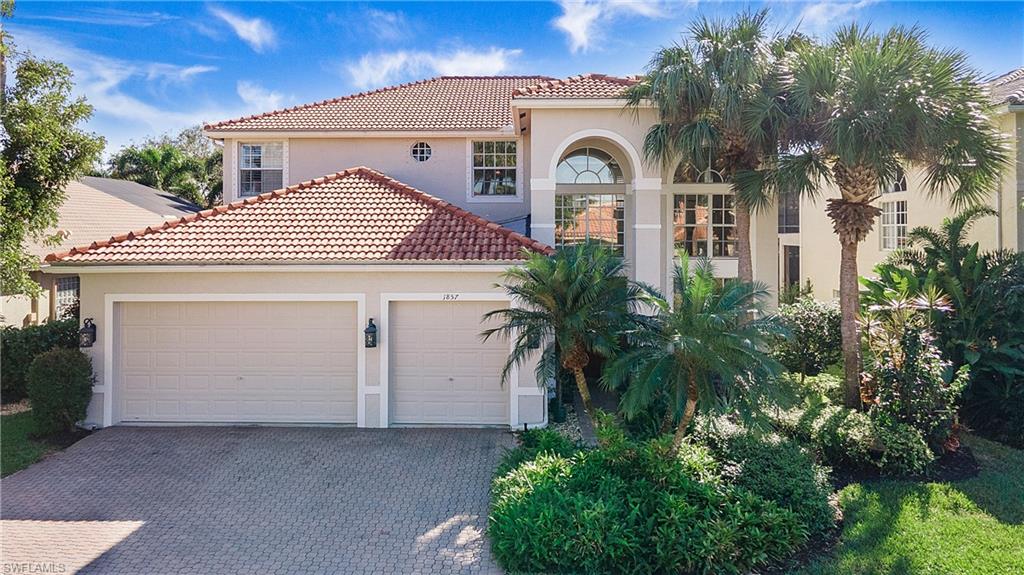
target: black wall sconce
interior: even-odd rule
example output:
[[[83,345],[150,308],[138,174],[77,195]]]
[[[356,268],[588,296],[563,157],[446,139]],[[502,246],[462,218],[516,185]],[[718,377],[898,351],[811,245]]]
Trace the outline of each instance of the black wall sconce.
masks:
[[[378,329],[372,318],[369,318],[367,327],[364,330],[364,344],[366,348],[373,348],[377,347],[377,339]]]
[[[79,332],[79,347],[92,347],[96,339],[97,330],[92,318],[85,318],[82,327]]]
[[[539,334],[535,334],[528,338],[527,345],[528,349],[539,349],[541,346],[541,338]]]

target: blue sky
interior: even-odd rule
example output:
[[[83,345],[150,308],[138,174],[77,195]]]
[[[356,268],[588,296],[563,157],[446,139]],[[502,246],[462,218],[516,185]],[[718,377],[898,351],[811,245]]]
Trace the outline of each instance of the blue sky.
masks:
[[[653,51],[676,40],[690,21],[702,15],[727,17],[743,9],[770,6],[776,28],[800,24],[805,32],[822,36],[839,25],[855,20],[882,29],[894,24],[919,25],[928,30],[935,45],[965,50],[978,70],[990,76],[1024,65],[1024,2],[884,2],[876,0],[747,3],[646,0],[587,0],[580,2],[405,3],[195,2],[35,2],[19,0],[13,19],[6,24],[19,49],[64,62],[76,73],[77,89],[96,109],[88,128],[108,138],[107,154],[130,142],[193,125],[338,96],[400,82],[446,74],[538,74],[560,77],[589,71],[623,75],[641,72]]]

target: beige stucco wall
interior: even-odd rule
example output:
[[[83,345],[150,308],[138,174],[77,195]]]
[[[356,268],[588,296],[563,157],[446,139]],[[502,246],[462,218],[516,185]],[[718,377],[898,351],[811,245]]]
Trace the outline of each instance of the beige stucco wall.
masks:
[[[521,190],[520,197],[484,198],[472,198],[470,191],[470,146],[474,138],[424,136],[414,138],[287,138],[286,171],[286,184],[290,185],[331,174],[351,167],[364,166],[374,169],[411,186],[477,213],[488,219],[499,222],[527,216],[529,203],[528,198],[528,142],[523,139],[517,140],[517,151],[519,155],[518,185]],[[238,166],[236,159],[239,144],[248,140],[225,140],[224,185],[226,203],[238,199],[236,182]],[[411,157],[411,147],[418,142],[425,142],[431,146],[431,157],[422,163]],[[481,137],[476,139],[489,141],[514,138]],[[255,138],[253,142],[282,140]]]
[[[89,410],[88,422],[102,424],[104,384],[104,333],[115,328],[105,320],[105,296],[112,294],[365,294],[365,316],[381,323],[381,293],[455,294],[503,293],[493,285],[499,278],[499,271],[475,271],[470,268],[457,271],[426,271],[422,272],[374,271],[209,272],[135,273],[81,273],[81,318],[94,318],[99,333],[94,347],[83,349],[91,356],[99,387]],[[543,395],[535,395],[538,389],[533,372],[534,364],[519,369],[518,389],[522,390],[519,399],[520,427],[524,422],[535,426],[546,420],[546,401]],[[379,426],[380,393],[368,389],[381,384],[381,347],[366,349],[366,426]],[[388,326],[380,325],[379,338],[387,337]],[[360,339],[363,326],[352,326],[360,331]],[[268,331],[276,326],[267,326]]]

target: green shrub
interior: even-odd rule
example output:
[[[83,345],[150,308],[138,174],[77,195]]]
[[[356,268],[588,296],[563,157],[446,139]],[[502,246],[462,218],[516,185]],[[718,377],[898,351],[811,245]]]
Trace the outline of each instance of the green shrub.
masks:
[[[820,537],[835,526],[835,514],[829,500],[832,489],[827,476],[829,471],[815,463],[813,455],[795,441],[774,433],[757,433],[730,422],[722,418],[712,421],[704,420],[698,426],[696,434],[701,443],[708,446],[717,460],[721,463],[725,480],[793,512],[812,538]]]
[[[530,429],[519,434],[519,446],[506,452],[496,471],[496,475],[502,475],[526,461],[532,459],[543,453],[564,456],[571,456],[581,448],[559,432],[549,428],[540,429]]]
[[[846,469],[878,472],[883,475],[903,475],[923,472],[935,458],[920,432],[909,425],[880,416],[862,412],[820,400],[809,399],[804,405],[774,412],[770,415],[780,431],[812,447],[826,465]]]
[[[802,297],[794,303],[779,306],[778,314],[783,324],[789,333],[789,337],[776,340],[772,347],[773,356],[785,367],[792,372],[808,375],[817,375],[830,365],[841,359],[840,311],[838,304],[831,302],[822,302],[809,297]]]
[[[56,348],[41,354],[34,359],[28,370],[28,395],[32,405],[32,414],[39,434],[47,434],[73,430],[76,422],[84,419],[91,396],[94,379],[90,358],[79,350]]]
[[[31,363],[39,354],[54,348],[78,349],[78,320],[71,318],[23,328],[5,327],[0,330],[0,393],[4,402],[17,401],[27,396],[27,373]]]
[[[686,443],[677,461],[669,458],[670,438],[635,443],[620,435],[603,439],[600,449],[575,451],[571,456],[543,452],[494,478],[489,530],[495,556],[508,571],[556,573],[739,573],[787,557],[808,535],[795,514],[749,490],[722,483],[718,477],[719,467],[706,448]]]

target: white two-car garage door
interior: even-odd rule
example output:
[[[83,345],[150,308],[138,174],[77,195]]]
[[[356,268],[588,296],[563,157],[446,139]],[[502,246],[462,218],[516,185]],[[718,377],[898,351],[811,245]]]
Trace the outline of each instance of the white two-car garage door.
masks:
[[[116,408],[120,420],[142,422],[223,422],[356,423],[357,347],[360,343],[356,304],[351,302],[129,302],[120,304],[117,341]]]
[[[501,386],[500,373],[509,352],[509,343],[497,337],[482,343],[479,336],[482,329],[481,316],[490,310],[507,307],[507,303],[466,301],[449,302],[429,301],[392,301],[389,308],[390,382],[390,422],[397,424],[445,424],[452,425],[509,424],[509,386]]]

